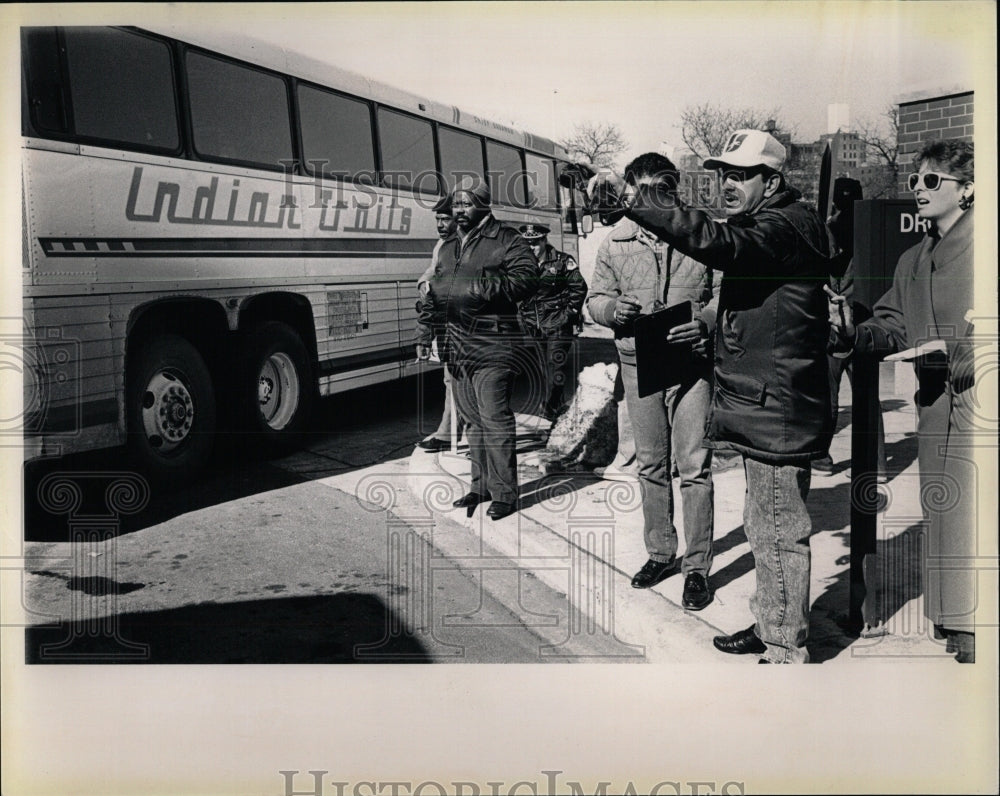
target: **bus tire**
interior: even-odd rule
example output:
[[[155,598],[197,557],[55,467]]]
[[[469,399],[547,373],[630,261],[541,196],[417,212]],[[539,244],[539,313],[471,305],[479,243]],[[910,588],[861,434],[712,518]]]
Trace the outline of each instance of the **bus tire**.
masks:
[[[133,356],[128,378],[126,411],[129,447],[139,466],[157,480],[184,481],[202,469],[211,455],[216,436],[216,397],[210,372],[198,350],[180,335],[166,334],[151,339]]]
[[[311,417],[315,389],[307,350],[297,332],[289,325],[276,321],[269,321],[251,330],[247,335],[242,347],[243,356],[237,381],[237,410],[251,442],[264,454],[281,452],[298,445]]]

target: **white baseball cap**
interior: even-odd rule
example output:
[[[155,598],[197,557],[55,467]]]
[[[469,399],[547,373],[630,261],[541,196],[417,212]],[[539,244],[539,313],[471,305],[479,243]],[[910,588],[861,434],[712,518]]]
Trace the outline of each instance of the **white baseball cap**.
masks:
[[[764,165],[778,172],[783,167],[786,155],[786,149],[780,142],[767,132],[749,129],[736,130],[732,134],[718,157],[707,159],[704,163],[704,168],[709,169],[723,168],[729,166],[747,168]]]

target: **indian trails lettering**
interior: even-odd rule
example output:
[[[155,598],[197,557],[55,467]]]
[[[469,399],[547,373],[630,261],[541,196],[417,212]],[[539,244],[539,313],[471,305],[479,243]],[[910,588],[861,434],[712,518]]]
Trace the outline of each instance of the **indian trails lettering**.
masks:
[[[211,177],[208,184],[184,189],[178,182],[144,179],[142,167],[134,167],[125,212],[127,220],[143,222],[247,228],[301,229],[301,213],[293,195],[284,193],[277,197],[265,191],[249,191],[241,187],[241,179],[231,178],[226,186],[220,186],[219,177]],[[333,190],[318,191],[320,216],[318,226],[321,231],[382,234],[410,234],[412,209],[401,206],[396,196],[383,196],[370,192],[350,195],[350,201],[333,201]]]

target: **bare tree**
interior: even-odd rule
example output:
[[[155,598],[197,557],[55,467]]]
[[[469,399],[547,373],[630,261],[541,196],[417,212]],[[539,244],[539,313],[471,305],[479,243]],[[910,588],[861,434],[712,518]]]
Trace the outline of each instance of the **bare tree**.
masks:
[[[611,168],[615,165],[615,160],[629,147],[621,131],[616,124],[609,122],[602,123],[587,121],[575,125],[573,133],[558,142],[568,150],[572,159],[582,159],[595,166]]]
[[[860,175],[865,198],[896,198],[899,174],[899,148],[898,139],[899,131],[898,108],[890,104],[876,120],[862,119],[856,123],[856,134],[866,149],[869,158],[875,160]]]
[[[768,122],[778,118],[778,108],[767,111],[750,108],[728,108],[706,103],[696,106],[689,106],[681,111],[681,135],[685,144],[700,160],[720,153],[732,132],[739,129],[766,129]],[[776,125],[776,130],[785,129],[783,125]]]

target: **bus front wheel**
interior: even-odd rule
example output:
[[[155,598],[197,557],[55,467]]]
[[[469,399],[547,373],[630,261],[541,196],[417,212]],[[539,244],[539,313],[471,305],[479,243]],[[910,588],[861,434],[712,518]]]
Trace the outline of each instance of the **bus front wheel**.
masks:
[[[135,354],[128,381],[127,420],[129,446],[138,463],[154,477],[176,479],[188,478],[206,464],[213,448],[216,429],[216,400],[210,373],[201,354],[190,342],[178,335],[162,335],[151,340]]]
[[[299,438],[306,426],[312,410],[314,390],[307,351],[300,337],[293,328],[282,322],[272,321],[263,324],[248,333],[243,346],[243,358],[237,399],[244,422],[254,441],[266,453],[284,450],[298,443]]]

